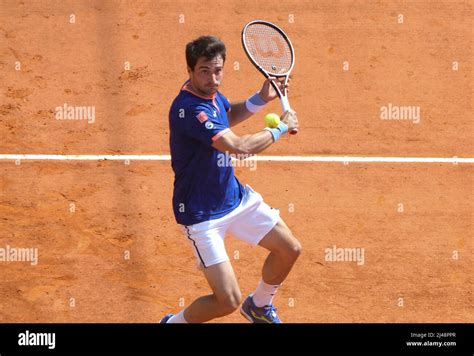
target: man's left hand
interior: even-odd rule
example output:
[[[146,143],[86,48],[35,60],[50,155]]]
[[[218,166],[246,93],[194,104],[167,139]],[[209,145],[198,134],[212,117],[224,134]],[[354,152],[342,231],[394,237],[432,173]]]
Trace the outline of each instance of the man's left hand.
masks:
[[[271,81],[274,81],[277,85],[279,89],[283,92],[284,86],[284,79],[278,79],[274,77],[270,77],[265,80],[265,81],[259,93],[261,98],[266,102],[272,101],[273,100],[278,97],[278,95],[276,91],[271,84]],[[289,84],[290,78],[286,86],[288,91]]]

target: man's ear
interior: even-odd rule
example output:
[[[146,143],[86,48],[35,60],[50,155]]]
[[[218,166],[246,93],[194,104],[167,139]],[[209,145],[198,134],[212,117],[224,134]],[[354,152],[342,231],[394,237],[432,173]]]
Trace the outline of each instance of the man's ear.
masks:
[[[191,74],[193,72],[191,68],[188,66],[187,65],[187,70],[188,74]]]

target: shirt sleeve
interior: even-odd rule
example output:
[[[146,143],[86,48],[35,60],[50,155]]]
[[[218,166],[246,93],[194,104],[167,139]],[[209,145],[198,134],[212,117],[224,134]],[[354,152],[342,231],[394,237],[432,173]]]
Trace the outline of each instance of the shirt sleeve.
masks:
[[[186,121],[185,128],[186,133],[188,136],[200,141],[210,146],[215,141],[230,130],[228,125],[221,123],[217,117],[214,117],[213,111],[209,108],[202,105],[191,107],[188,111],[185,120]]]
[[[222,101],[226,112],[228,112],[230,110],[231,106],[230,102],[228,100],[224,95],[220,94],[220,97]]]

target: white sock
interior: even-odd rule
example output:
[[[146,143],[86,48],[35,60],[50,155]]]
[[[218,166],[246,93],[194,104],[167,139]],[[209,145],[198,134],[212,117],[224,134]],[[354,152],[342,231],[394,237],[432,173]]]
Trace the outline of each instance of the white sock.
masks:
[[[171,317],[167,322],[168,323],[188,323],[184,317],[184,310]]]
[[[278,289],[282,285],[272,285],[265,283],[262,279],[259,283],[252,297],[254,303],[257,307],[261,307],[266,306],[272,304],[272,301]]]

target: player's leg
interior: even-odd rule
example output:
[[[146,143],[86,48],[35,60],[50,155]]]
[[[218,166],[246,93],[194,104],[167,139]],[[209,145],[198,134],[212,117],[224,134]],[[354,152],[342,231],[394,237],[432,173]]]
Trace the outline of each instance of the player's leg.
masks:
[[[170,323],[202,323],[220,317],[227,315],[235,311],[239,306],[241,302],[241,293],[232,266],[228,260],[202,269],[205,276],[214,294],[208,295],[198,298],[185,309],[175,315],[170,314],[161,322]]]
[[[212,290],[212,294],[201,297],[196,300],[184,310],[177,314],[170,317],[165,317],[164,322],[173,323],[200,323],[229,314],[236,310],[240,304],[241,300],[241,293],[231,264],[226,251],[224,241],[226,231],[229,217],[225,217],[220,219],[185,227],[184,230],[187,238],[193,248],[196,257],[200,267]]]
[[[249,320],[254,323],[280,323],[281,321],[276,313],[276,309],[273,304],[273,300],[276,292],[288,275],[301,252],[301,246],[298,240],[292,234],[290,230],[280,217],[274,228],[259,241],[258,245],[263,247],[270,251],[264,263],[262,270],[262,277],[255,291],[246,298],[241,308],[241,313]]]
[[[272,303],[274,295],[291,270],[301,251],[301,246],[299,242],[293,235],[288,227],[279,216],[279,211],[270,207],[264,202],[262,196],[246,185],[245,190],[243,211],[239,218],[230,225],[229,232],[235,237],[252,245],[266,248],[270,253],[266,259],[262,271],[262,278],[254,293],[249,296],[242,305],[241,311],[243,315],[253,322],[276,323],[280,322]]]
[[[294,237],[290,229],[280,217],[278,210],[272,208],[266,204],[260,194],[254,191],[248,184],[245,188],[243,210],[229,227],[229,231],[233,236],[254,246],[258,245],[267,249],[270,253],[265,262],[262,271],[262,276],[265,283],[276,285],[281,284],[287,276],[301,252],[301,245],[298,240]]]
[[[230,261],[226,261],[203,269],[203,272],[214,294],[204,296],[197,299],[189,306],[185,309],[184,314],[186,321],[193,323],[201,323],[230,314],[238,308],[241,302],[241,293]]]
[[[293,235],[291,231],[281,218],[272,230],[259,242],[259,246],[263,247],[270,251],[270,253],[266,259],[262,269],[262,278],[265,283],[273,285],[280,285],[288,275],[301,252],[301,244]]]

